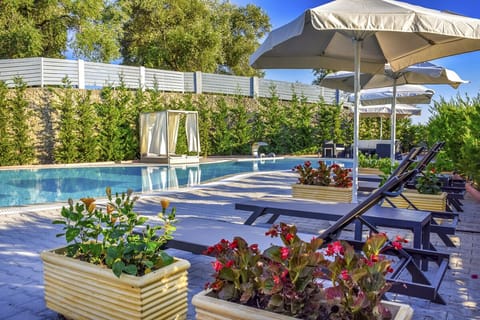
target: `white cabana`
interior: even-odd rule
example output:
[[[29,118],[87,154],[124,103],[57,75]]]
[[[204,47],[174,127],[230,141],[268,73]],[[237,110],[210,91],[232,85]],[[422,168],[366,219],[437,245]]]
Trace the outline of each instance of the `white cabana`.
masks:
[[[152,162],[174,164],[194,163],[199,162],[200,145],[198,119],[198,112],[194,111],[174,110],[167,110],[158,112],[144,113],[140,114],[140,146],[141,160],[145,162]],[[187,144],[188,154],[178,155],[176,151],[180,122],[183,118],[185,122],[185,131]]]

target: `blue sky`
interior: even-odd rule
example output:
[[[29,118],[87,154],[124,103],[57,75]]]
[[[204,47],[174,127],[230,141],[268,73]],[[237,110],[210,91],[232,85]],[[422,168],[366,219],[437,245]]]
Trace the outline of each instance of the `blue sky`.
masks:
[[[458,89],[454,89],[445,85],[439,86],[426,85],[435,91],[434,100],[438,100],[442,97],[448,100],[458,94],[462,96],[466,94],[470,96],[476,96],[480,91],[480,52],[472,52],[440,59],[431,62],[453,70],[458,73],[462,79],[470,81],[470,83],[461,85]],[[231,3],[243,6],[250,3],[259,6],[269,15],[273,29],[287,23],[303,13],[306,9],[315,7],[331,1],[325,0],[249,0],[231,0]],[[405,2],[421,6],[439,10],[446,10],[467,16],[480,19],[480,0],[402,0]],[[293,82],[298,81],[304,83],[311,83],[313,76],[311,70],[265,70],[267,79],[287,81]],[[428,105],[422,105],[422,116],[412,118],[414,123],[425,123],[428,119],[429,114],[428,109]]]

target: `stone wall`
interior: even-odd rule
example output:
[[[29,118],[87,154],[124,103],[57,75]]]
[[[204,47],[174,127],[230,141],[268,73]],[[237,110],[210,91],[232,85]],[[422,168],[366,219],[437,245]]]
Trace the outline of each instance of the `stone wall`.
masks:
[[[67,89],[55,88],[26,88],[26,95],[29,102],[29,110],[30,114],[29,125],[31,128],[30,134],[31,138],[34,143],[36,152],[36,159],[33,164],[50,164],[54,163],[54,150],[56,142],[56,134],[58,114],[55,105],[59,103],[58,93],[62,90]],[[210,95],[206,94],[200,95],[190,94],[195,105],[200,99],[206,105],[216,107],[216,101],[221,97],[232,102],[235,97],[231,96]],[[182,101],[186,95],[179,93],[161,93],[161,98],[167,106],[173,105],[178,101]],[[246,97],[242,99],[250,112],[258,109],[258,104],[257,100]],[[92,103],[101,101],[100,94],[100,90],[90,90]],[[146,92],[147,98],[150,93]],[[81,93],[87,90],[80,90]],[[14,94],[12,88],[11,94]]]

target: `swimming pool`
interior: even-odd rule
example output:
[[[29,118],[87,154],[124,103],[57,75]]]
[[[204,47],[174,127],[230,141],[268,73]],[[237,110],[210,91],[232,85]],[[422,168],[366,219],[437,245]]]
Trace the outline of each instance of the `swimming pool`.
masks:
[[[230,175],[259,171],[273,171],[290,170],[297,165],[309,160],[316,164],[319,158],[281,158],[283,159],[265,160],[231,161],[182,166],[150,165],[125,165],[73,167],[30,169],[6,170],[0,170],[1,189],[0,194],[0,207],[18,206],[58,202],[62,202],[71,198],[75,201],[82,197],[103,197],[107,186],[111,187],[113,192],[123,192],[130,189],[136,192],[143,192],[164,191],[184,187],[188,187],[204,183]]]

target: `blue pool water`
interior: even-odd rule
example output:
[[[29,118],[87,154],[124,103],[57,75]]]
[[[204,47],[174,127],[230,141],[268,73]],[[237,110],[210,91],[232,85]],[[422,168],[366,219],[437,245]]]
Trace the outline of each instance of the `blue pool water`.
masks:
[[[232,161],[194,165],[170,167],[163,165],[154,166],[126,165],[57,168],[37,169],[0,170],[0,207],[17,206],[58,202],[62,202],[71,198],[75,201],[82,197],[103,197],[107,186],[111,187],[113,192],[121,192],[131,189],[136,192],[144,192],[161,191],[197,185],[203,183],[229,175],[258,171],[290,170],[306,160],[311,160],[315,167],[319,158],[284,158],[286,159],[241,161]]]

